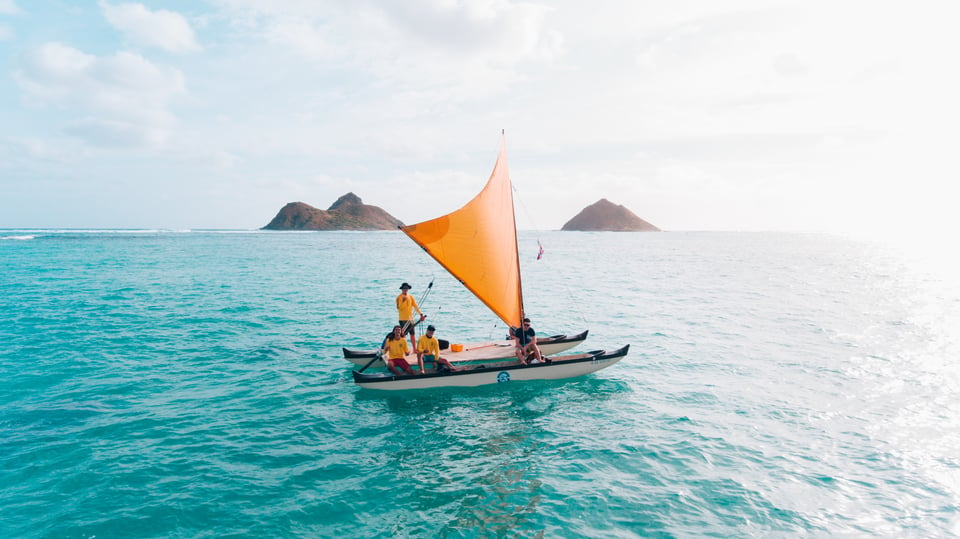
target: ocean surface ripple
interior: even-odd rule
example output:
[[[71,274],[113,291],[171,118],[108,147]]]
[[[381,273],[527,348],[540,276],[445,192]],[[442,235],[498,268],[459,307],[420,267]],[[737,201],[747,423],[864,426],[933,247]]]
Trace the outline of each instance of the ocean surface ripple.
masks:
[[[732,233],[521,233],[526,308],[540,334],[591,332],[584,349],[632,346],[626,360],[590,376],[572,380],[384,394],[354,387],[341,347],[372,348],[394,322],[393,298],[401,281],[411,282],[419,299],[432,278],[436,282],[423,307],[441,337],[457,342],[501,338],[507,329],[434,262],[398,232],[347,233],[1,230],[0,252],[0,537],[772,537],[946,537],[960,535],[960,286],[891,246],[816,234]],[[535,261],[538,238],[547,251]]]

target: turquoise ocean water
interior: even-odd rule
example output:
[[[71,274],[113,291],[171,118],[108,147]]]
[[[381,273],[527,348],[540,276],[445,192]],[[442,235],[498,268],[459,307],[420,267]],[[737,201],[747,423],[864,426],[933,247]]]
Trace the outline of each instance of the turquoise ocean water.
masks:
[[[431,277],[436,282],[423,307],[441,337],[455,342],[500,338],[506,330],[471,296],[399,232],[327,233],[0,230],[0,537],[783,537],[946,537],[960,534],[960,298],[956,283],[878,244],[822,235],[741,233],[521,233],[526,307],[541,335],[591,330],[585,349],[632,346],[630,356],[607,370],[565,382],[510,383],[484,388],[383,393],[355,388],[339,347],[370,347],[394,324],[393,298],[405,280],[419,299]],[[542,261],[535,260],[538,237],[547,249]]]

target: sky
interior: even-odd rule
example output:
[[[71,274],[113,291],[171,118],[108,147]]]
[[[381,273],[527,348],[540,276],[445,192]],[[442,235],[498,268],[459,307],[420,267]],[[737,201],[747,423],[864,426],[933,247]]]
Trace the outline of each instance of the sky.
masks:
[[[302,201],[325,210],[347,191],[411,224],[458,208],[478,192],[491,172],[504,129],[521,229],[554,230],[601,197],[621,205],[664,230],[806,231],[863,234],[953,232],[960,174],[960,61],[959,4],[951,1],[625,0],[572,1],[452,0],[375,1],[270,0],[110,1],[0,0],[0,228],[260,228],[287,202]]]

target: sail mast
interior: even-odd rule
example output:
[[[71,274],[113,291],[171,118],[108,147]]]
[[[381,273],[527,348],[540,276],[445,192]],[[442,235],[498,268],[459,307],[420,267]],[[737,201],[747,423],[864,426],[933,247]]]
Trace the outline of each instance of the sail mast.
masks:
[[[520,270],[519,247],[519,241],[518,232],[516,224],[516,213],[515,204],[513,198],[513,188],[512,181],[507,170],[507,180],[510,192],[511,217],[513,221],[514,241],[514,245],[515,251],[514,256],[516,263],[517,284],[519,299],[519,307],[520,315],[519,319],[514,327],[518,328],[522,328],[522,321],[525,316],[525,311],[523,302],[522,279],[522,275]],[[501,138],[501,147],[500,152],[504,160],[504,165],[506,169],[506,152],[505,129],[502,129]]]

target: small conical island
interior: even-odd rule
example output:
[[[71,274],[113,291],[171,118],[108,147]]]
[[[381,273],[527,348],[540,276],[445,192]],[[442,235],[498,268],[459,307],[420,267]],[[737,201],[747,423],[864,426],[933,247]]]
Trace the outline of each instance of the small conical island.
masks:
[[[640,218],[624,206],[615,204],[605,199],[601,200],[585,208],[573,218],[563,225],[561,230],[566,231],[660,231],[659,228]]]
[[[351,192],[342,196],[327,210],[321,210],[302,202],[293,202],[286,204],[263,230],[394,230],[404,224],[379,207],[363,204],[360,198]]]

